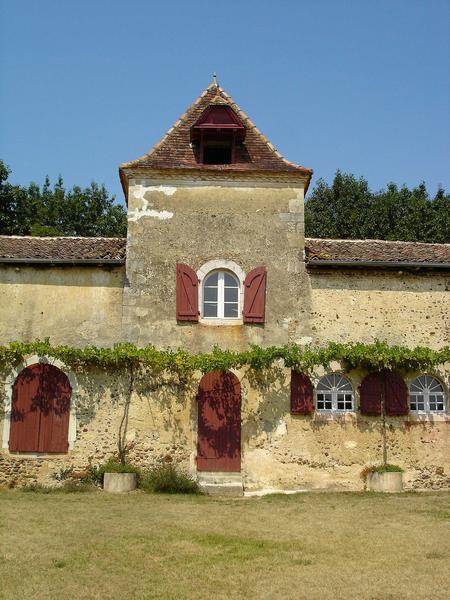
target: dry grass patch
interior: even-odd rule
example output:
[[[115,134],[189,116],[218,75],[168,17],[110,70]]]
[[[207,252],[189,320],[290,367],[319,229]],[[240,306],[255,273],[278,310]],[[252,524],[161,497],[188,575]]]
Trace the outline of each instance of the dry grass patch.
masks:
[[[0,599],[14,598],[91,600],[107,598],[121,600],[231,600],[240,599],[270,600],[346,598],[374,599],[446,598],[450,583],[447,567],[450,556],[450,493],[432,493],[392,495],[360,494],[308,494],[245,499],[215,499],[199,496],[157,496],[137,492],[122,496],[109,495],[99,492],[80,494],[45,494],[5,491],[0,493]]]

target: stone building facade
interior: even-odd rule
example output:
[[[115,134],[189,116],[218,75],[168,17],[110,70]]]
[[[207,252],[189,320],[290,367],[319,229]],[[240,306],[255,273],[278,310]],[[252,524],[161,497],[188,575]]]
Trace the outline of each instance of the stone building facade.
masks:
[[[441,348],[449,343],[448,291],[450,279],[450,246],[404,242],[305,239],[303,209],[312,171],[284,160],[220,86],[212,84],[147,155],[120,166],[120,175],[128,207],[128,239],[34,238],[0,238],[0,329],[2,342],[49,337],[54,344],[110,346],[119,341],[206,353],[218,344],[222,349],[243,350],[253,343],[262,346],[293,344],[320,346],[330,341],[371,343],[377,338],[392,344]],[[381,461],[381,418],[363,413],[361,391],[369,373],[359,368],[346,374],[337,362],[327,372],[321,367],[308,375],[313,407],[306,415],[292,409],[292,374],[282,363],[268,373],[256,373],[244,367],[237,372],[199,376],[183,389],[169,376],[162,381],[150,377],[136,383],[129,409],[126,437],[129,460],[144,467],[165,460],[175,461],[205,482],[223,482],[248,491],[262,489],[362,489],[361,470]],[[89,462],[100,463],[117,452],[117,437],[128,383],[125,376],[93,369],[77,373],[49,356],[30,356],[13,370],[3,369],[2,449],[0,453],[0,483],[19,485],[33,480],[47,481],[68,466],[82,471]],[[388,461],[404,467],[406,486],[416,489],[450,487],[449,366],[444,364],[431,373],[398,372],[408,405],[401,415],[387,415]],[[14,421],[14,407],[34,376],[33,365],[49,363],[68,377],[60,385],[71,390],[62,445],[49,453],[46,438],[58,426],[42,418],[40,428],[27,452]]]

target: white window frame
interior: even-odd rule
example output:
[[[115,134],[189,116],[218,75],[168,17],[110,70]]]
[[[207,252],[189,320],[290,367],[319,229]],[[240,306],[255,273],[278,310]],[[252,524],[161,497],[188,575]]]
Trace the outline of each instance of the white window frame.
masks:
[[[199,282],[199,298],[200,316],[199,323],[206,325],[239,325],[243,324],[242,312],[243,302],[243,295],[244,283],[246,275],[242,268],[236,262],[229,260],[213,260],[206,263],[197,271],[197,275]],[[235,278],[238,284],[238,317],[225,317],[221,316],[213,317],[205,317],[204,313],[203,298],[204,284],[206,277],[214,272],[227,272]],[[223,314],[223,296],[222,294],[221,311],[219,314]],[[218,309],[219,307],[219,296],[218,298]]]
[[[240,287],[239,282],[234,273],[222,270],[213,271],[208,274],[203,283],[203,289],[205,289],[207,281],[211,275],[217,273],[218,277],[217,290],[217,301],[215,302],[203,300],[201,311],[204,319],[231,319],[235,320],[239,318],[240,312]],[[233,289],[237,289],[237,302],[231,302],[231,304],[237,304],[237,317],[226,317],[225,314],[225,274],[228,274],[235,281],[236,285]],[[217,304],[217,315],[206,317],[204,314],[204,304],[211,303]]]
[[[447,410],[447,400],[445,390],[445,386],[440,379],[435,376],[428,373],[422,373],[411,381],[408,389],[409,395],[409,408],[411,412],[416,415],[427,415],[431,414],[442,415],[446,414]],[[443,410],[435,409],[430,409],[430,386],[424,387],[422,392],[414,391],[411,390],[412,385],[422,377],[426,377],[430,378],[439,384],[441,388],[441,392],[431,392],[431,395],[437,395],[442,397]],[[412,406],[413,397],[419,396],[423,396],[424,409],[413,409]],[[415,400],[415,404],[417,405],[419,401]]]
[[[315,387],[314,395],[315,397],[315,408],[317,412],[326,414],[337,413],[341,414],[350,413],[355,411],[355,398],[354,387],[351,382],[350,379],[341,373],[337,372],[334,372],[323,375],[318,381]],[[331,394],[332,409],[321,408],[318,408],[318,394]],[[338,394],[343,393],[346,395],[351,394],[351,408],[338,408]],[[319,390],[318,387],[322,381],[328,377],[329,379],[330,377],[334,378],[334,385],[329,388],[329,390]],[[344,380],[350,386],[351,390],[345,390],[340,392],[338,387],[336,387],[336,377],[340,378],[340,380]]]

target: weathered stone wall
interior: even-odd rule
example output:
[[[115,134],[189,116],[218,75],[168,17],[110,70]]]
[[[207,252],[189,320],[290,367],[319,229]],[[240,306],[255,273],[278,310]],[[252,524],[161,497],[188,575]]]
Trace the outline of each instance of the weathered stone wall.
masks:
[[[290,373],[282,368],[276,377],[270,375],[267,380],[258,375],[252,378],[252,387],[244,393],[246,400],[243,404],[243,442],[245,450],[243,464],[247,489],[273,488],[278,489],[340,489],[353,490],[362,489],[363,482],[360,476],[365,466],[381,463],[383,454],[382,424],[380,418],[363,416],[356,411],[340,415],[315,412],[312,416],[291,415],[289,409],[289,387]],[[411,414],[406,417],[387,417],[387,437],[388,461],[405,469],[405,487],[415,489],[437,489],[450,487],[450,418],[447,414],[422,419]],[[359,386],[366,372],[358,369],[345,374],[352,384],[355,394],[355,409],[359,408]],[[314,386],[325,371],[318,368],[311,378]],[[404,372],[403,376],[408,386],[418,373]],[[444,368],[434,374],[445,382],[446,373]],[[337,363],[331,366],[338,372],[339,367]]]
[[[92,369],[76,374],[77,384],[72,400],[76,405],[77,425],[77,435],[73,448],[66,454],[45,454],[10,453],[4,443],[0,453],[0,485],[21,486],[36,482],[55,484],[55,475],[70,467],[78,473],[85,472],[89,464],[98,465],[106,462],[109,458],[118,456],[119,431],[129,395],[129,378],[127,372],[112,373]],[[154,380],[149,375],[137,382],[130,400],[125,437],[125,441],[130,461],[139,466],[148,467],[161,461],[167,457],[185,466],[189,466],[194,444],[192,420],[192,389],[187,402],[187,392],[169,378]],[[0,398],[0,437],[4,429],[6,397],[9,373],[3,372],[0,378],[3,392]]]
[[[50,336],[53,343],[109,345],[124,338],[140,345],[151,343],[160,348],[181,347],[194,352],[210,350],[215,343],[223,348],[242,349],[252,342],[265,346],[291,342],[321,344],[330,340],[372,342],[376,337],[394,344],[443,346],[449,339],[448,278],[444,273],[320,270],[307,272],[303,258],[303,183],[273,178],[259,181],[243,178],[189,180],[159,179],[155,176],[130,181],[128,251],[126,269],[90,267],[3,267],[0,286],[0,341]],[[362,489],[360,474],[364,467],[382,460],[381,424],[378,418],[363,417],[357,412],[343,416],[291,416],[289,410],[290,373],[281,366],[267,373],[237,372],[242,384],[242,469],[245,488],[313,489],[317,488]],[[117,453],[118,432],[128,392],[128,378],[123,374],[92,371],[77,374],[77,440],[67,455],[34,457],[11,455],[5,447],[0,453],[0,483],[17,485],[37,480],[48,483],[54,474],[70,466],[80,471]],[[202,323],[177,324],[175,316],[175,264],[183,261],[196,270],[210,260],[232,260],[246,272],[263,264],[268,270],[266,325],[213,326]],[[186,388],[171,379],[155,380],[150,375],[137,382],[130,406],[127,431],[129,461],[144,467],[170,459],[195,472],[197,428],[196,395],[198,380]],[[406,485],[412,488],[450,487],[450,418],[448,413],[421,421],[412,416],[388,419],[388,460],[405,468]],[[348,375],[358,397],[358,388],[364,373],[356,370]],[[437,375],[448,387],[448,370],[442,369]],[[407,383],[418,373],[403,373]]]
[[[437,348],[449,343],[450,325],[448,306],[449,274],[444,272],[369,270],[306,270],[303,258],[304,239],[303,220],[303,189],[300,183],[236,180],[218,181],[210,180],[182,181],[145,178],[130,180],[127,270],[127,282],[124,292],[124,337],[140,345],[152,343],[160,347],[183,347],[192,351],[210,350],[213,345],[238,349],[253,343],[268,345],[296,342],[326,343],[330,340],[372,342],[376,337],[393,344],[422,345]],[[268,272],[266,322],[264,326],[235,325],[219,327],[202,323],[177,324],[175,316],[175,264],[184,261],[197,271],[206,262],[219,259],[235,261],[246,272],[258,265],[266,265]]]
[[[309,272],[310,303],[308,301],[308,310],[301,313],[305,335],[309,335],[315,342],[325,343],[329,340],[344,342],[357,341],[370,343],[376,338],[395,344],[410,346],[422,345],[439,349],[450,342],[450,318],[449,303],[450,275],[444,272],[437,273],[377,270],[356,270],[352,271],[330,270]]]
[[[289,390],[290,372],[280,366],[264,373],[244,369],[238,372],[242,388],[242,470],[245,489],[327,489],[356,490],[364,488],[360,476],[364,466],[382,462],[382,434],[380,418],[364,417],[356,412],[338,416],[334,415],[292,416],[289,410]],[[24,485],[37,481],[48,484],[54,483],[54,474],[70,467],[82,473],[89,463],[100,464],[117,453],[118,434],[128,391],[129,380],[125,374],[109,374],[92,371],[78,375],[77,414],[77,439],[73,449],[66,455],[50,455],[38,457],[10,454],[6,448],[0,454],[0,484]],[[173,378],[142,377],[137,381],[131,399],[126,436],[129,461],[144,468],[172,460],[195,475],[197,416],[196,394],[199,376],[189,384],[183,387]],[[450,487],[450,418],[444,415],[424,420],[411,416],[387,418],[388,461],[405,468],[405,487],[413,489],[438,489]],[[354,387],[358,406],[358,387],[365,373],[356,369],[347,375]],[[403,373],[407,385],[417,373]],[[324,371],[319,369],[312,377],[314,384]],[[443,369],[435,374],[443,381],[445,374]],[[4,426],[0,419],[0,432]]]
[[[283,182],[274,179],[269,181],[231,180],[164,181],[149,178],[132,180],[130,185],[127,254],[127,283],[124,293],[124,337],[140,345],[152,343],[159,347],[180,346],[192,351],[209,351],[215,343],[222,347],[245,348],[250,342],[266,345],[287,343],[293,315],[297,314],[302,289],[307,289],[303,258],[304,237],[303,224],[303,181]],[[265,265],[268,270],[266,316],[266,326],[218,326],[203,324],[177,324],[175,309],[175,270],[177,262],[184,262],[196,271],[206,262],[218,259],[226,259],[236,262],[246,273],[258,266]]]
[[[46,266],[0,265],[0,344],[15,340],[30,341],[37,338],[50,337],[52,343],[61,343],[82,346],[90,344],[109,346],[121,339],[122,298],[124,271],[123,267],[107,267]]]

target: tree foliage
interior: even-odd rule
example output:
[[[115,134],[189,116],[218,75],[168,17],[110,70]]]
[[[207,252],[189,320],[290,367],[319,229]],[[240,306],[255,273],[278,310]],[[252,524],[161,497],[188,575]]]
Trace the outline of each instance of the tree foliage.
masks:
[[[372,192],[365,178],[337,171],[331,186],[320,178],[305,203],[305,219],[306,235],[310,237],[344,239],[378,239],[450,243],[450,194],[439,188],[434,198],[430,198],[424,183],[413,189],[391,183],[383,190]],[[11,184],[8,180],[10,171],[0,159],[0,234],[7,235],[63,236],[126,236],[126,210],[115,202],[114,197],[110,197],[105,187],[92,182],[85,190],[77,186],[67,191],[60,176],[52,187],[48,176],[42,187],[32,182],[27,187]]]
[[[123,207],[115,203],[114,197],[110,197],[105,187],[92,182],[88,188],[81,189],[78,185],[67,191],[60,176],[52,187],[48,176],[41,188],[33,182],[27,187],[11,184],[8,180],[10,172],[6,165],[0,159],[0,234],[7,235],[62,236],[122,237],[126,235],[126,213]]]
[[[373,239],[415,241],[441,243],[450,243],[450,195],[440,188],[432,200],[429,196],[424,183],[413,189],[404,186],[400,188],[395,183],[390,183],[387,188],[376,192],[371,191],[366,180],[362,177],[358,179],[353,175],[337,171],[334,180],[330,186],[320,178],[305,204],[305,219],[306,235],[310,237],[344,239]]]

